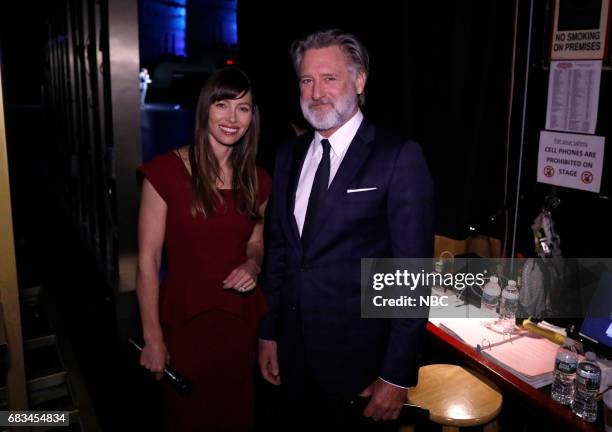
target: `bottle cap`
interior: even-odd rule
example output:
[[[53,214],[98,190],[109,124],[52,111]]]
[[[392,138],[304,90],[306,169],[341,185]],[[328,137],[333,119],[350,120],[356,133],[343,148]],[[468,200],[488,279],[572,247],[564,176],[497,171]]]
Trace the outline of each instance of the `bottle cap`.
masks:
[[[516,281],[512,280],[509,280],[508,283],[509,286],[516,286]]]
[[[499,282],[498,281],[498,278],[495,276],[491,276],[490,278],[490,282],[495,283]]]
[[[590,361],[594,361],[596,360],[596,356],[594,352],[589,351],[585,353],[585,358]]]

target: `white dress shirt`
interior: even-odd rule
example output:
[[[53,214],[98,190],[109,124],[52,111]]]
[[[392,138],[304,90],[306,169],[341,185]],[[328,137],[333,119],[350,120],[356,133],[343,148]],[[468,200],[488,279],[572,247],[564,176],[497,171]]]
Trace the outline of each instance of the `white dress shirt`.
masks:
[[[323,154],[323,149],[320,141],[325,138],[318,132],[315,132],[313,141],[311,142],[306,154],[302,168],[296,192],[295,200],[294,215],[300,234],[302,234],[306,212],[315,174]],[[332,182],[334,177],[364,117],[360,110],[356,110],[358,111],[343,125],[328,138],[331,146],[330,155],[330,173],[328,187]]]

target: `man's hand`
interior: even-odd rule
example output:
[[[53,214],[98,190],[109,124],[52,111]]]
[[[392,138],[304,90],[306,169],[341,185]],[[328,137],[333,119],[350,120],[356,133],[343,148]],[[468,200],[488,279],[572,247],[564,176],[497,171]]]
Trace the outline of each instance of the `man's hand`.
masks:
[[[261,372],[264,379],[274,385],[279,385],[281,382],[279,373],[277,349],[277,342],[269,340],[259,339],[259,357],[258,359]]]
[[[374,420],[389,420],[398,418],[403,405],[407,399],[407,390],[403,388],[395,386],[386,382],[379,378],[377,378],[365,389],[359,395],[365,398],[371,396],[370,402],[366,407],[363,414],[366,417],[370,417]]]

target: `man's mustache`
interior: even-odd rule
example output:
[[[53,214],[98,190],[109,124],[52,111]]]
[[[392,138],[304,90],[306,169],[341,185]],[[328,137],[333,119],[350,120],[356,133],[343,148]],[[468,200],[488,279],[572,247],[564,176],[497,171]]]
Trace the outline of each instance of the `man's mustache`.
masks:
[[[333,101],[331,100],[323,99],[315,102],[312,102],[308,104],[308,108],[315,108],[319,106],[326,105],[330,105],[334,106]]]

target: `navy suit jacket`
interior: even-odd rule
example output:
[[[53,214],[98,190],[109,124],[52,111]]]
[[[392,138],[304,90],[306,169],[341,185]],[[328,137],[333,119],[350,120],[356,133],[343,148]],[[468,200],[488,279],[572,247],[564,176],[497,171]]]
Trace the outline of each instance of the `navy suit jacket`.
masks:
[[[305,363],[320,386],[326,391],[355,394],[365,389],[377,376],[400,386],[416,385],[417,378],[417,354],[426,323],[425,319],[360,319],[361,293],[361,258],[414,258],[431,257],[433,252],[433,220],[432,183],[421,149],[415,142],[403,140],[364,119],[333,180],[314,224],[309,250],[303,250],[294,214],[295,194],[305,154],[313,138],[313,133],[306,134],[280,147],[277,154],[272,194],[268,207],[266,225],[266,277],[263,289],[270,309],[261,322],[259,332],[261,338],[278,341],[281,378],[301,373],[295,365]],[[347,193],[347,189],[377,188],[371,191]],[[296,352],[307,357],[296,362]]]

